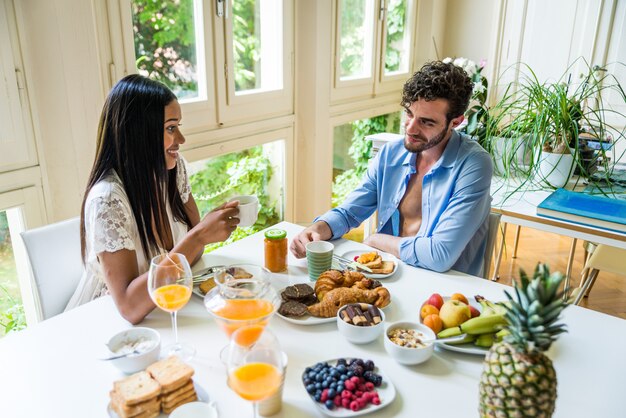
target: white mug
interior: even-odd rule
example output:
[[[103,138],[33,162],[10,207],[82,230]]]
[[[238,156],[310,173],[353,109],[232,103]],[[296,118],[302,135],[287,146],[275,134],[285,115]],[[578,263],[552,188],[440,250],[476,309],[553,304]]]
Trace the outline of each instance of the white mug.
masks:
[[[256,222],[258,214],[259,208],[259,202],[257,197],[253,195],[242,195],[230,198],[229,202],[235,201],[239,201],[239,216],[240,222],[237,226],[243,227],[247,227],[251,226]]]

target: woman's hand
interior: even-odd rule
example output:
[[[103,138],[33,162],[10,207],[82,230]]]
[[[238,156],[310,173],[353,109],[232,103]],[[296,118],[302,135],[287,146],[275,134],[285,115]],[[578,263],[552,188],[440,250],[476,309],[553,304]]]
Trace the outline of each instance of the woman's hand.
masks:
[[[205,215],[205,216],[194,228],[197,232],[199,237],[205,245],[211,243],[218,242],[226,240],[237,227],[240,221],[238,217],[239,212],[238,201],[224,203]]]

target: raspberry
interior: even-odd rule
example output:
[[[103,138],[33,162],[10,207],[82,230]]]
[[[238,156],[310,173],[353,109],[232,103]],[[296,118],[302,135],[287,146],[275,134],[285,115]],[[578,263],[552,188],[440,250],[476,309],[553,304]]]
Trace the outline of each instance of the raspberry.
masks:
[[[365,399],[361,398],[360,397],[357,401],[359,405],[359,409],[360,409],[364,408],[367,404],[367,401]]]
[[[381,402],[379,397],[380,396],[376,395],[372,398],[372,401],[371,399],[372,404],[376,405],[380,405]]]
[[[354,383],[355,385],[360,383],[361,379],[357,376],[354,376],[350,378],[350,381]]]
[[[340,395],[336,395],[333,400],[334,404],[337,406],[341,406],[342,400],[342,399]]]
[[[354,393],[357,398],[360,398],[363,394],[365,392],[358,390]]]
[[[371,382],[366,382],[365,385],[367,391],[371,391],[374,390],[374,386],[375,387],[373,383]]]
[[[355,390],[356,386],[355,383],[350,380],[346,380],[344,383],[345,388],[350,391],[351,391]]]
[[[341,401],[341,406],[342,406],[347,409],[348,408],[350,407],[351,400],[348,398],[343,398]]]
[[[350,403],[350,408],[351,410],[356,412],[357,411],[361,408],[360,407],[359,403],[355,400]]]
[[[355,256],[354,259],[355,263],[356,261],[357,263],[359,256]]]

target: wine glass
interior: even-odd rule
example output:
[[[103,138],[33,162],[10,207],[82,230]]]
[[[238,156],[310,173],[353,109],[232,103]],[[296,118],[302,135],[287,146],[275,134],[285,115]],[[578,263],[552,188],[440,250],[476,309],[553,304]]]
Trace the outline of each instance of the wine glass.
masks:
[[[161,309],[171,314],[172,326],[175,338],[175,343],[164,348],[167,355],[176,355],[183,360],[190,360],[195,354],[195,349],[187,344],[179,343],[177,328],[177,312],[186,305],[190,298],[192,291],[192,271],[186,258],[183,254],[177,253],[166,253],[154,257],[151,261],[148,276],[148,291],[153,302]]]
[[[224,356],[227,369],[227,381],[230,388],[242,398],[252,402],[254,418],[258,418],[258,402],[269,398],[279,391],[283,383],[286,358],[281,349],[276,338],[270,331],[257,324],[239,327],[231,336],[230,343]]]

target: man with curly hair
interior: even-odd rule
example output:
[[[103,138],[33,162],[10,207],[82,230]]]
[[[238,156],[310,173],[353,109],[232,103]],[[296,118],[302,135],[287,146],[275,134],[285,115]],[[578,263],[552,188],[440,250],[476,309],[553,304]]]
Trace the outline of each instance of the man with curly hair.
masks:
[[[483,275],[483,264],[491,199],[490,192],[492,165],[490,155],[473,139],[454,130],[463,120],[472,93],[473,83],[463,69],[452,64],[435,61],[426,64],[404,84],[401,103],[406,112],[405,139],[386,144],[371,162],[362,184],[349,195],[344,203],[316,219],[314,223],[292,240],[291,250],[298,258],[306,255],[305,245],[310,241],[336,239],[358,226],[377,210],[378,214],[377,232],[366,239],[365,244],[394,255],[410,265],[441,272],[451,269],[479,276]]]

